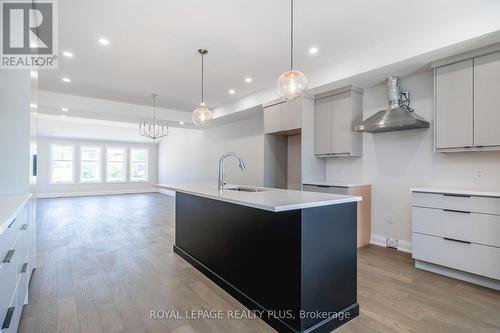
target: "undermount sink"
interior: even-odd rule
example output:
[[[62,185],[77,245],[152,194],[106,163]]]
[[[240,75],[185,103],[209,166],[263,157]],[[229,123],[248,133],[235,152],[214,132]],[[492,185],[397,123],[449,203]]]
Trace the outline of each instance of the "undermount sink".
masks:
[[[234,187],[224,188],[227,190],[237,191],[246,192],[261,192],[265,190],[263,189],[247,187],[237,186],[238,187]]]

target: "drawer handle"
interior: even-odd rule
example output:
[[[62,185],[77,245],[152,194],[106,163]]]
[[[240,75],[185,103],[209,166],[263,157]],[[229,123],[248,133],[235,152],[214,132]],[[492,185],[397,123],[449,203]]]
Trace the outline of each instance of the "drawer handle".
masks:
[[[471,212],[469,211],[454,210],[452,209],[443,209],[443,211],[450,212],[458,213],[471,214]]]
[[[464,194],[448,193],[444,193],[443,195],[445,196],[460,197],[470,198],[472,196],[470,195]]]
[[[21,273],[26,273],[28,264],[29,263],[25,262],[22,267]]]
[[[322,188],[330,188],[330,186],[326,185],[316,185],[317,187]]]
[[[10,224],[9,223],[8,227],[9,229],[16,220],[16,218],[14,218]]]
[[[454,239],[445,237],[442,238],[445,240],[452,241],[461,243],[470,244],[472,243],[468,241]]]
[[[2,329],[7,329],[11,326],[10,325],[13,315],[15,308],[16,307],[12,307],[8,308],[2,327]]]
[[[27,230],[28,224],[23,224],[20,230]]]
[[[15,249],[11,250],[9,250],[3,261],[3,263],[10,263],[15,252]]]

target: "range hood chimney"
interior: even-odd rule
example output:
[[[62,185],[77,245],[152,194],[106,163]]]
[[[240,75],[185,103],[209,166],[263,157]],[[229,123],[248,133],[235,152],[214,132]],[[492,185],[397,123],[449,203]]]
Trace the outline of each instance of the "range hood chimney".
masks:
[[[355,127],[355,131],[375,133],[384,132],[423,128],[429,128],[430,125],[428,121],[417,115],[410,106],[410,101],[407,93],[400,93],[399,77],[395,76],[392,76],[387,79],[387,90],[389,101],[389,108],[386,110],[380,111],[365,120],[360,124]]]

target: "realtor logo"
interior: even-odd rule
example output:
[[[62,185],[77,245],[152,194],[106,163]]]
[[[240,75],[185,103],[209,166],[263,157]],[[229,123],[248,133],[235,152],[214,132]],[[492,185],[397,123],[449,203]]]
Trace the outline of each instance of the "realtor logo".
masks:
[[[1,12],[0,16],[2,21],[1,28],[1,68],[6,69],[10,68],[15,69],[38,68],[46,69],[49,68],[57,68],[57,7],[54,0],[40,0],[36,1],[26,0],[22,1],[18,0],[0,0],[1,8]]]

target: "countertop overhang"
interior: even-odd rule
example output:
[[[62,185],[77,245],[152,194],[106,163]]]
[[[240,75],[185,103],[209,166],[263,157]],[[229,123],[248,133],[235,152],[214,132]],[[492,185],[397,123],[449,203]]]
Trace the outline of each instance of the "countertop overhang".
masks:
[[[334,194],[313,192],[290,190],[249,186],[244,186],[263,190],[258,192],[244,192],[229,190],[218,191],[216,184],[210,183],[181,183],[179,184],[156,184],[157,187],[217,200],[274,212],[279,212],[309,208],[360,201],[363,199],[357,196],[339,195]],[[227,188],[242,185],[226,185]]]

